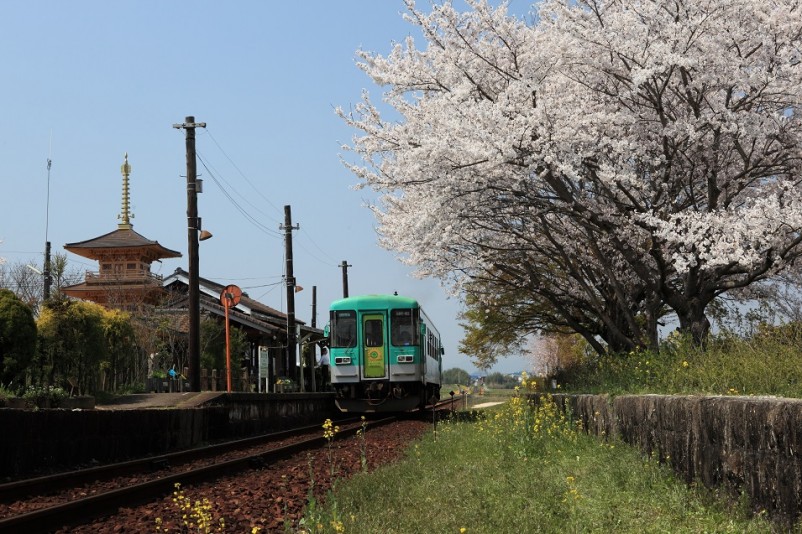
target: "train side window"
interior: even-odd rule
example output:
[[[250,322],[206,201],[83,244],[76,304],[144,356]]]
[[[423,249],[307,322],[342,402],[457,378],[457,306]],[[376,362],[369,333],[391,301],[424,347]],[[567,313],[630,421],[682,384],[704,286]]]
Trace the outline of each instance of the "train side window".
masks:
[[[364,324],[364,330],[365,346],[370,347],[379,347],[383,346],[383,322],[379,319],[373,319],[369,320],[366,320]]]
[[[395,346],[408,346],[416,344],[415,333],[416,332],[415,325],[416,310],[410,309],[396,309],[391,311],[391,343]]]
[[[331,327],[330,335],[331,339],[332,347],[337,348],[356,347],[356,312],[351,310],[332,311],[330,319]]]

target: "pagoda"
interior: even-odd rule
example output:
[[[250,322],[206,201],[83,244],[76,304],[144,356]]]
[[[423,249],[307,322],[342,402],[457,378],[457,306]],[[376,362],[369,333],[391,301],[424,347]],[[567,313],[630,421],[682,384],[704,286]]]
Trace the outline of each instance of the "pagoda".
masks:
[[[98,303],[107,307],[131,309],[143,304],[157,304],[164,293],[161,276],[151,273],[151,264],[163,258],[174,258],[181,257],[181,253],[164,247],[156,241],[149,240],[133,230],[133,225],[130,221],[134,216],[130,211],[129,180],[131,170],[127,152],[121,168],[122,178],[122,210],[118,217],[120,221],[116,230],[98,237],[84,241],[64,245],[65,250],[99,262],[98,272],[87,271],[84,282],[61,288],[62,292],[68,296]]]

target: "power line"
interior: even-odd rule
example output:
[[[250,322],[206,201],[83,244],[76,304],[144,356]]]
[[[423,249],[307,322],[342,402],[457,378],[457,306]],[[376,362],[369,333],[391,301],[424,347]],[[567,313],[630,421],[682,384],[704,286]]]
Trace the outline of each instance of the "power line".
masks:
[[[333,265],[337,265],[337,260],[335,260],[333,256],[330,256],[328,252],[327,252],[319,245],[315,241],[309,233],[310,232],[302,232],[304,236],[325,256],[330,260],[328,261],[319,260],[323,263]],[[315,256],[310,251],[310,255]]]
[[[269,227],[262,223],[249,213],[236,201],[209,167],[201,154],[197,152],[197,156],[202,165],[212,179],[217,185],[221,191],[236,209],[253,225],[263,232],[274,237],[282,237],[281,233]]]
[[[275,232],[271,228],[257,220],[254,216],[247,212],[241,204],[234,200],[232,194],[222,186],[221,182],[225,183],[232,192],[259,213],[270,219],[280,223],[279,221],[263,211],[250,201],[248,197],[238,192],[214,167],[198,151],[198,158],[213,180],[229,200],[242,215],[258,228],[264,232],[274,236],[281,236],[280,232]],[[269,198],[262,193],[225,151],[208,128],[204,130],[204,135],[208,135],[224,156],[253,190],[269,205],[278,212],[279,208],[272,203]],[[310,257],[324,265],[333,266],[338,266],[337,261],[317,244],[308,232],[303,232],[308,241],[322,254],[316,254],[299,242],[299,245]]]
[[[281,285],[285,285],[283,279],[282,282],[275,284],[267,291],[258,296],[255,300],[259,301],[272,292],[277,288],[283,286]],[[283,305],[283,300],[281,302]]]
[[[282,276],[282,280],[272,283],[259,285],[249,286],[242,286],[242,290],[249,289],[254,289],[261,288],[278,286],[284,284],[284,281]]]
[[[209,162],[207,162],[207,166],[211,168],[218,176],[220,180],[224,183],[231,189],[234,194],[260,214],[267,218],[272,220],[276,222],[280,222],[269,214],[260,209],[260,207],[250,201],[249,197],[240,193],[214,166]]]
[[[259,280],[267,278],[267,279],[274,278],[283,278],[283,275],[276,275],[272,276],[247,277],[235,278],[230,278],[226,276],[210,277],[210,279],[218,279],[223,278],[231,282],[238,282],[252,280]]]
[[[261,197],[274,209],[279,213],[283,211],[273,204],[262,192],[258,190],[248,178],[241,170],[236,164],[227,154],[211,133],[207,130],[209,136],[218,148],[233,166],[257,194]],[[280,222],[277,218],[275,222]]]
[[[318,250],[325,256],[328,258],[328,261],[320,258],[314,254],[301,244],[298,245],[304,249],[307,253],[315,259],[326,265],[337,265],[337,262],[313,240],[308,232],[302,230],[301,232],[315,247]]]

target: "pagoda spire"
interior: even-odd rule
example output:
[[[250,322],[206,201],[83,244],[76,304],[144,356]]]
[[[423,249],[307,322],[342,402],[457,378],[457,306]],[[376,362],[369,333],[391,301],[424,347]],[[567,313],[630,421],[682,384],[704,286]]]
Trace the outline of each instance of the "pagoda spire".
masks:
[[[124,162],[121,166],[121,172],[123,177],[122,186],[122,210],[118,217],[121,221],[118,225],[118,229],[132,229],[133,227],[129,220],[135,217],[130,211],[129,176],[131,172],[131,167],[128,161],[128,155],[126,151],[124,158]]]

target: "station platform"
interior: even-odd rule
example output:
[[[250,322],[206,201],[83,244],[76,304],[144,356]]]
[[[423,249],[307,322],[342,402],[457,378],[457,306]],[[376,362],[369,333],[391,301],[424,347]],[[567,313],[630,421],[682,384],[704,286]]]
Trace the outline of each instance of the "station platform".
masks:
[[[495,406],[501,404],[503,404],[503,402],[486,402],[484,403],[483,403],[472,406],[472,408],[483,408]]]
[[[13,477],[70,466],[120,462],[128,459],[158,455],[201,446],[214,442],[235,440],[310,425],[318,425],[339,415],[334,404],[333,393],[277,394],[205,391],[201,392],[151,393],[132,394],[104,398],[91,407],[51,409],[0,408],[0,427],[21,430],[9,433],[0,443],[0,478]]]
[[[106,403],[96,403],[95,409],[100,410],[148,409],[169,408],[193,408],[202,406],[226,394],[226,392],[207,392],[148,393],[124,395],[117,397]]]

